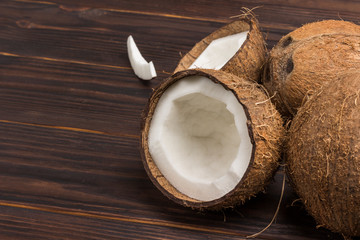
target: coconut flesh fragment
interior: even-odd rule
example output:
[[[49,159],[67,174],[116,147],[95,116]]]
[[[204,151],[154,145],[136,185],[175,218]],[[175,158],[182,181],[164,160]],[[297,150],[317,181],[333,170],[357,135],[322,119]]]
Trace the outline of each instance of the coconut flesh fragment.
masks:
[[[192,64],[189,69],[199,68],[206,69],[211,69],[218,70],[222,68],[237,52],[240,49],[247,38],[249,31],[245,31],[243,32],[227,36],[213,40],[207,47]]]
[[[128,55],[130,62],[131,66],[133,69],[135,74],[141,79],[146,80],[150,80],[155,77],[157,76],[156,71],[154,65],[152,61],[148,62],[144,59],[135,43],[135,42],[132,36],[130,35],[127,40],[127,45]]]
[[[156,165],[167,180],[180,192],[194,199],[202,201],[211,201],[222,197],[234,189],[241,180],[249,165],[253,148],[248,131],[247,118],[243,107],[233,93],[222,86],[215,83],[205,76],[188,76],[171,85],[160,98],[152,119],[148,137],[149,151]]]

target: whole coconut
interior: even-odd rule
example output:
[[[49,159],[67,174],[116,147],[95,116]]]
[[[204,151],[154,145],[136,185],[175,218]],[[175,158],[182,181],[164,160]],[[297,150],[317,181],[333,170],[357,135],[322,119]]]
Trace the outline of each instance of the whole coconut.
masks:
[[[360,72],[345,75],[346,76],[323,87],[307,101],[294,118],[289,131],[288,141],[286,145],[286,160],[287,172],[295,189],[308,211],[315,219],[319,225],[335,232],[341,233],[345,236],[360,236],[360,116]]]
[[[355,70],[360,68],[360,26],[350,22],[333,20],[326,20],[328,21],[315,22],[303,26],[283,37],[275,47],[271,50],[262,80],[263,84],[267,89],[279,111],[285,116],[290,117],[296,114],[297,110],[306,100],[306,99],[325,83],[334,79],[340,74],[347,71]]]

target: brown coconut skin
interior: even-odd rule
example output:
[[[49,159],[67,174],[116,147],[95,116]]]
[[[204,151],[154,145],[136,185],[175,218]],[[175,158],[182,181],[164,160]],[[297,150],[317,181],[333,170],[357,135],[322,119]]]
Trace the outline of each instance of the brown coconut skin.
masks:
[[[218,29],[200,41],[180,60],[174,72],[176,72],[188,69],[191,65],[213,40],[223,37],[246,31],[249,31],[247,38],[240,49],[236,53],[220,70],[233,74],[237,76],[257,82],[259,82],[265,61],[267,52],[265,41],[261,32],[260,32],[257,20],[253,17],[249,15],[232,22],[219,29]]]
[[[271,51],[269,55],[262,79],[262,82],[268,91],[280,113],[288,118],[293,117],[296,113],[298,108],[315,92],[325,83],[337,78],[338,75],[348,71],[352,71],[360,68],[360,26],[350,22],[333,20],[324,21],[307,24],[283,37]]]
[[[218,210],[224,208],[228,208],[242,203],[264,189],[264,188],[271,180],[277,168],[284,134],[283,122],[281,117],[263,90],[260,85],[221,71],[196,69],[178,72],[167,79],[154,91],[143,114],[143,119],[141,133],[142,158],[145,169],[149,177],[156,187],[167,197],[177,203],[187,207],[200,210]],[[246,114],[248,119],[247,123],[249,133],[253,146],[251,160],[248,168],[243,178],[236,187],[236,188],[221,198],[211,201],[206,202],[193,199],[183,194],[173,187],[162,174],[157,167],[149,151],[148,142],[148,135],[152,117],[157,104],[161,96],[168,87],[185,77],[194,75],[205,76],[215,83],[220,84],[227,90],[232,91],[244,108]]]
[[[315,94],[300,108],[291,125],[286,146],[286,162],[287,172],[294,188],[300,197],[309,213],[313,216],[319,225],[346,236],[360,236],[360,116],[360,72],[353,74],[349,74],[339,80],[326,84],[319,92]]]

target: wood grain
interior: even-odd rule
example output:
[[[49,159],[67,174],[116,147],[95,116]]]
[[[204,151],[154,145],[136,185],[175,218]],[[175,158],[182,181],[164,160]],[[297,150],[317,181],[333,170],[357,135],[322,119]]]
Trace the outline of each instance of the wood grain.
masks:
[[[0,169],[1,195],[0,206],[25,209],[67,215],[74,217],[92,218],[130,224],[141,224],[168,227],[192,231],[198,231],[213,234],[224,234],[229,237],[242,237],[258,231],[266,225],[275,210],[280,192],[279,184],[282,173],[280,173],[268,190],[269,194],[264,194],[233,211],[225,211],[226,221],[225,223],[223,213],[199,213],[177,206],[161,195],[148,179],[142,167],[138,150],[138,139],[81,132],[11,123],[1,123],[0,129],[2,133],[0,138],[2,158],[0,162]],[[311,231],[315,227],[312,219],[301,212],[303,218],[295,220],[285,207],[276,223],[260,238],[269,239],[285,239],[290,235],[301,240],[307,231],[311,233],[308,237],[316,235],[320,238],[327,231]],[[291,204],[295,197],[289,188],[287,188],[284,206]],[[287,235],[277,235],[287,228]],[[304,223],[308,224],[306,230]]]
[[[29,0],[0,1],[0,222],[0,239],[239,239],[262,230],[272,218],[279,199],[283,173],[281,168],[267,191],[243,205],[223,212],[198,212],[178,206],[162,195],[151,183],[142,166],[139,150],[139,133],[140,115],[153,88],[172,72],[180,59],[180,53],[186,53],[198,41],[225,23],[232,20],[228,17],[240,14],[242,7],[252,8],[262,6],[255,10],[270,48],[286,33],[307,22],[330,18],[350,20],[359,23],[360,6],[358,1],[286,1],[282,0],[264,1],[170,1],[90,0],[86,1],[54,0],[45,1]],[[282,205],[276,222],[257,239],[343,239],[339,236],[321,228],[317,229],[314,221],[297,201],[297,197],[287,184]],[[154,61],[159,77],[149,82],[139,81],[132,72],[126,53],[126,39],[131,33],[146,59]]]

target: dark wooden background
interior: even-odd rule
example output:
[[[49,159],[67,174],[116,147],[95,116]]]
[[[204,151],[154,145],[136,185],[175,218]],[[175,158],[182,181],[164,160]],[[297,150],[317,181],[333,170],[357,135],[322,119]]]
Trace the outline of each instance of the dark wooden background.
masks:
[[[140,115],[153,88],[157,85],[175,69],[181,53],[186,53],[197,42],[217,28],[230,21],[229,17],[240,14],[242,7],[252,8],[262,6],[255,10],[270,49],[283,35],[307,22],[325,19],[343,19],[360,23],[360,1],[326,0],[322,1],[302,0],[245,1],[175,0],[84,0],[80,1],[72,0],[0,0],[0,239],[204,239],[241,239],[262,229],[269,223],[275,211],[280,194],[283,172],[281,168],[266,192],[242,206],[222,212],[211,212],[201,213],[176,205],[166,198],[152,185],[143,168],[139,151],[139,137]],[[307,213],[287,183],[282,205],[275,223],[257,239],[343,239],[340,235],[332,233],[322,228],[317,229],[316,224]],[[135,77],[129,63],[126,50],[126,38],[132,34],[146,60],[153,60],[159,76],[150,82],[142,82]]]

